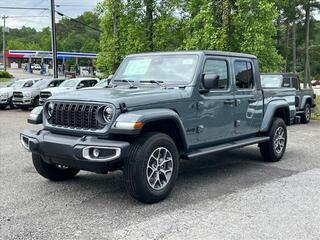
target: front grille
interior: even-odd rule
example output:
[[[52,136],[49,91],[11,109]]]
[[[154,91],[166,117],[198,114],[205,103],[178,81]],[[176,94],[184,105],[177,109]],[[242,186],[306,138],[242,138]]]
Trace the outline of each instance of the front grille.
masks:
[[[21,92],[13,92],[13,98],[16,99],[22,99],[23,97],[23,93]]]
[[[98,122],[96,115],[99,107],[99,105],[84,104],[66,103],[54,103],[54,109],[51,118],[48,120],[51,125],[60,127],[71,128],[78,128],[88,130],[96,130],[101,129],[105,126]]]
[[[41,92],[40,94],[40,98],[44,100],[45,100],[50,97],[52,96],[51,92]]]

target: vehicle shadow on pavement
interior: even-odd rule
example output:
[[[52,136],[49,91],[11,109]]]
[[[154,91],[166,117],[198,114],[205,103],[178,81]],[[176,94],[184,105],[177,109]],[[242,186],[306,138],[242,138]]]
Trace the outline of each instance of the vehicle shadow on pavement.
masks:
[[[214,199],[249,187],[292,175],[296,172],[277,168],[271,164],[262,164],[259,151],[252,148],[247,150],[245,149],[235,150],[215,155],[194,161],[182,161],[178,180],[173,192],[168,199],[161,203],[152,205],[142,205],[145,206],[152,206],[159,205],[159,211],[163,204],[170,204],[171,208],[174,209],[186,205],[209,199]],[[126,205],[127,208],[141,206],[141,204],[129,197],[126,191],[121,170],[106,175],[102,175],[82,172],[75,179],[58,183],[46,181],[44,184],[50,188],[54,187],[61,195],[69,194],[74,195],[78,193],[82,204],[95,207],[104,207],[108,203],[114,207],[117,205]]]

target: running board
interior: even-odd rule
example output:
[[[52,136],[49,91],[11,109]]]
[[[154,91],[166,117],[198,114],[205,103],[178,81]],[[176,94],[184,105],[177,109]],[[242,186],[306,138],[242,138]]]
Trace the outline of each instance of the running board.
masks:
[[[256,144],[269,141],[270,139],[270,137],[254,137],[252,138],[246,139],[244,140],[234,141],[230,143],[218,145],[211,147],[204,148],[189,152],[190,153],[186,154],[187,159],[188,159],[192,160],[197,158],[198,157],[210,154],[238,148],[254,144]]]

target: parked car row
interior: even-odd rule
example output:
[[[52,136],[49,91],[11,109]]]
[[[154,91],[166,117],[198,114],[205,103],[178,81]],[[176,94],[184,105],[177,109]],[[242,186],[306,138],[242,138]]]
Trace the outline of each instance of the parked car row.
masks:
[[[75,78],[73,79],[27,79],[19,80],[12,82],[5,87],[0,89],[0,109],[4,109],[8,107],[15,108],[13,107],[20,108],[26,110],[43,104],[50,96],[58,94],[83,88],[92,87],[98,84],[100,79],[92,78]]]

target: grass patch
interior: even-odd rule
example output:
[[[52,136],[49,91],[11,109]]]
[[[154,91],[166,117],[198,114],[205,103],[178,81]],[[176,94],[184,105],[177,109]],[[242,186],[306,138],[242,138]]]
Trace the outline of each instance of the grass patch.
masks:
[[[0,82],[9,82],[10,80],[10,78],[0,78]]]
[[[316,101],[316,106],[313,110],[312,116],[311,116],[313,120],[320,120],[320,96],[317,96]]]

